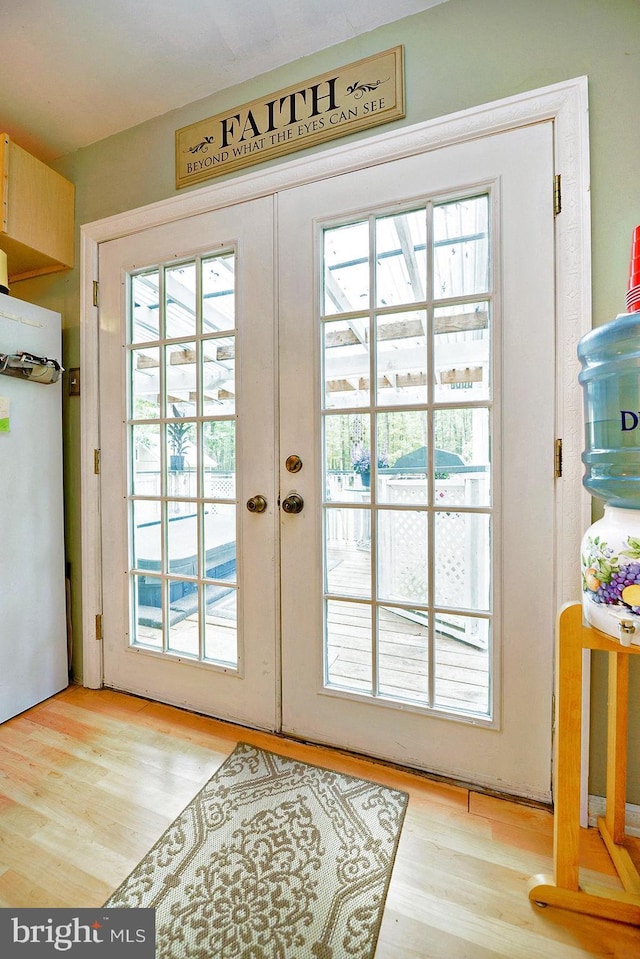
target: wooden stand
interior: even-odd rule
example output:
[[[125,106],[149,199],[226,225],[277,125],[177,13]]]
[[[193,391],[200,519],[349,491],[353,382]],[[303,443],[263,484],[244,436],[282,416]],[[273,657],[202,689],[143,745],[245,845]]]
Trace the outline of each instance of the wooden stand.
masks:
[[[561,609],[558,622],[556,774],[554,829],[554,877],[535,875],[529,883],[529,898],[539,904],[558,906],[569,910],[633,924],[640,925],[640,877],[625,845],[625,817],[627,758],[628,683],[630,655],[640,655],[640,646],[625,646],[598,630],[583,625],[582,605],[572,604]],[[623,886],[623,890],[579,883],[580,797],[582,696],[582,654],[584,649],[608,652],[609,675],[606,804],[605,817],[598,819],[598,828]]]

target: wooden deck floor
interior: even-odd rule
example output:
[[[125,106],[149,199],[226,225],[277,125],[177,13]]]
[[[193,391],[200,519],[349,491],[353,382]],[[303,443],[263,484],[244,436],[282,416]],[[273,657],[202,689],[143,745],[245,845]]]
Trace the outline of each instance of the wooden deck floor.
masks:
[[[381,693],[413,702],[486,715],[489,707],[490,675],[490,650],[478,648],[455,637],[455,630],[447,630],[445,621],[437,622],[433,650],[430,655],[428,629],[420,619],[385,606],[379,611],[378,657],[377,667]],[[369,551],[346,548],[332,551],[329,584],[336,599],[330,604],[328,662],[330,682],[359,690],[371,689],[372,672],[372,626],[368,605],[347,601],[347,596],[368,599],[371,594],[371,567]],[[433,686],[430,692],[429,673],[430,660],[434,671]],[[340,598],[340,593],[345,593],[345,601]]]
[[[378,666],[380,689],[383,694],[422,704],[429,703],[429,657],[427,628],[383,607],[380,611],[380,632]],[[436,633],[434,655],[435,706],[483,713],[487,710],[489,685],[488,652],[475,649],[442,633]],[[337,615],[330,621],[329,674],[332,683],[358,689],[370,689],[372,672],[371,629],[367,608],[356,604],[341,603],[334,606]]]

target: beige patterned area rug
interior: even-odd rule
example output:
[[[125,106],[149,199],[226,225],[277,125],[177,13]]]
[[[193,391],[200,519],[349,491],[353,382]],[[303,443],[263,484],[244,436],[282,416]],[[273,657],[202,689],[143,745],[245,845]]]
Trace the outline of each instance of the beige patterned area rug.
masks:
[[[158,959],[370,959],[374,954],[389,882],[408,798],[405,793],[288,758],[241,743],[105,904],[110,907],[153,907],[156,911],[156,949]]]

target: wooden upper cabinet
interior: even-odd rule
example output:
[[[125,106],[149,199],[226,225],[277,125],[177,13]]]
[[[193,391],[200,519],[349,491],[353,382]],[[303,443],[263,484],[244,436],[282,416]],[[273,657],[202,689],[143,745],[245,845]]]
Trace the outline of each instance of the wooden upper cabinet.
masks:
[[[2,219],[0,225],[0,248],[7,254],[9,283],[71,268],[74,263],[74,213],[75,185],[12,142],[7,134],[1,133],[0,138],[0,170],[2,174]]]

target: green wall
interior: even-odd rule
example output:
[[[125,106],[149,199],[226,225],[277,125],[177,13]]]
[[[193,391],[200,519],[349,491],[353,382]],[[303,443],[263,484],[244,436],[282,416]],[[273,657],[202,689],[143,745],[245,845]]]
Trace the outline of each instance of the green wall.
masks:
[[[174,131],[183,126],[400,43],[405,47],[407,116],[395,126],[415,123],[586,74],[589,80],[592,223],[593,325],[604,323],[623,310],[632,228],[640,222],[640,5],[639,0],[450,0],[442,5],[367,34],[176,110],[60,159],[54,166],[77,185],[77,225],[174,196]],[[80,596],[80,500],[79,496],[80,398],[65,398],[66,534],[72,582],[75,674],[82,676]],[[12,294],[64,313],[64,366],[79,366],[79,268],[66,274],[13,285]],[[604,794],[606,664],[595,655],[593,678],[591,793]],[[634,660],[631,681],[629,800],[640,805],[640,668]],[[354,141],[391,127],[351,136]]]

